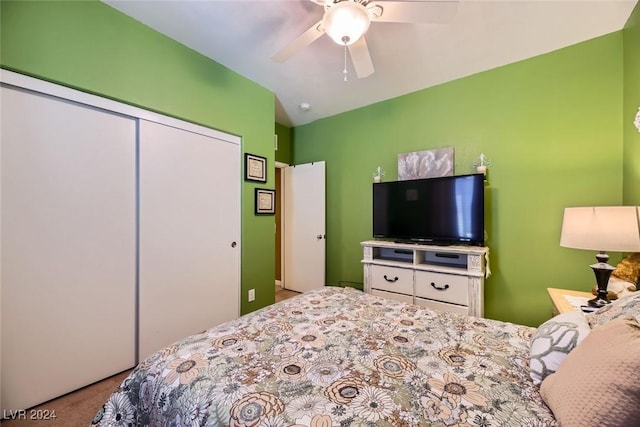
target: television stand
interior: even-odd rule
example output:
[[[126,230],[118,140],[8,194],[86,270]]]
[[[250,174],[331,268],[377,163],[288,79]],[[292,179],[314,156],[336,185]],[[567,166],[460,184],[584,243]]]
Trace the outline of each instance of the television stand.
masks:
[[[370,240],[361,243],[364,256],[362,261],[364,269],[364,291],[376,295],[439,310],[448,311],[480,317],[484,316],[484,280],[488,273],[487,262],[489,250],[487,247],[426,245],[417,243],[400,243]]]

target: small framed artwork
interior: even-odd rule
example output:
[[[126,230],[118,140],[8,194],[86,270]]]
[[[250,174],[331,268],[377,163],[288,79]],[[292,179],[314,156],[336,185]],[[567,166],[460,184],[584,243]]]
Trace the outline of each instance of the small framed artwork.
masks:
[[[245,180],[266,183],[267,179],[266,174],[266,170],[267,158],[253,154],[245,153]]]
[[[255,215],[271,215],[275,214],[275,190],[267,189],[263,189],[255,188]]]

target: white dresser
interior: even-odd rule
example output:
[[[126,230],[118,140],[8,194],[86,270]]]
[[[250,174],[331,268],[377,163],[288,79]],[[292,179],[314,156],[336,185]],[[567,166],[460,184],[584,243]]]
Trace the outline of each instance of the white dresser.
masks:
[[[488,273],[487,261],[489,249],[485,247],[461,246],[437,246],[372,240],[363,242],[364,290],[369,293],[400,301],[435,309],[482,317],[484,313],[484,280]]]

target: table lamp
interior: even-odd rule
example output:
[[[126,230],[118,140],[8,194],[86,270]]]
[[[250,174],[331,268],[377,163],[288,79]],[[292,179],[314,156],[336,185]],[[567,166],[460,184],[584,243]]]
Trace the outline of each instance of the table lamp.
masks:
[[[560,245],[563,247],[599,251],[596,257],[597,263],[590,265],[595,274],[597,285],[597,297],[587,302],[593,307],[601,307],[609,303],[607,295],[607,289],[609,278],[615,268],[607,263],[609,257],[605,251],[630,252],[640,252],[640,208],[632,206],[601,206],[599,207],[575,207],[565,208],[563,218]]]

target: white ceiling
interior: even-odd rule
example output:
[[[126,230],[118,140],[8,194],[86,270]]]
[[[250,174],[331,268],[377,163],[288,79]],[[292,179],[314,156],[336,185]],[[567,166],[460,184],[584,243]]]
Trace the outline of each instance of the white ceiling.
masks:
[[[324,8],[308,0],[102,0],[107,4],[274,92],[276,97],[276,121],[289,126],[305,124],[316,120],[548,52],[622,29],[638,0],[460,0],[454,17],[446,24],[416,24],[372,22],[366,36],[375,70],[374,75],[358,80],[349,61],[348,82],[343,81],[344,50],[324,35],[283,64],[275,62],[270,57],[322,18]],[[299,109],[300,103],[310,103],[311,109],[305,112]]]

